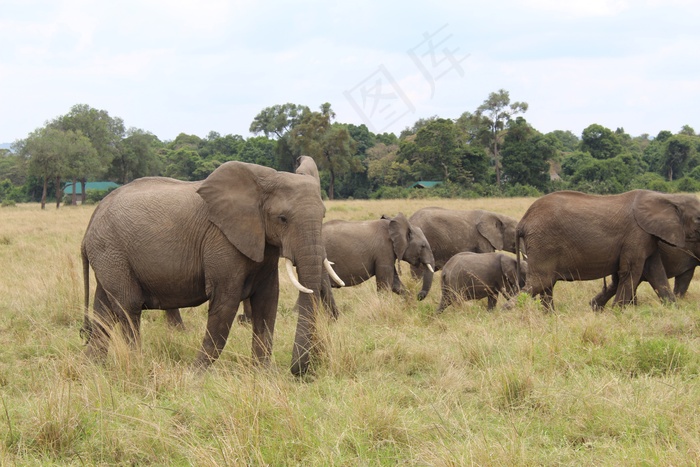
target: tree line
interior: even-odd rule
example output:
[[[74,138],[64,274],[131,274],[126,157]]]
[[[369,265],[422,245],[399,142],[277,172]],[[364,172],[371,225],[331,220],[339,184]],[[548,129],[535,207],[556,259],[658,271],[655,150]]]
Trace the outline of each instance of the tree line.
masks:
[[[74,105],[67,114],[55,118],[12,145],[12,150],[0,150],[0,199],[4,203],[39,201],[43,208],[48,200],[77,204],[76,189],[69,200],[62,199],[65,183],[82,184],[82,202],[90,201],[84,185],[89,181],[112,181],[122,184],[143,176],[166,176],[184,180],[202,180],[224,161],[236,160],[293,172],[296,158],[302,154],[313,157],[319,168],[325,197],[332,199],[364,198],[534,196],[564,188],[605,195],[641,188],[667,192],[700,191],[700,136],[687,124],[676,133],[664,129],[653,137],[647,134],[631,137],[622,127],[612,130],[593,122],[578,136],[565,129],[542,134],[523,118],[529,107],[526,102],[511,102],[508,91],[502,89],[489,95],[480,106],[454,119],[435,117],[420,119],[397,135],[390,133],[374,134],[364,125],[339,123],[329,102],[314,110],[304,105],[288,103],[265,108],[251,121],[251,137],[211,132],[205,137],[180,133],[173,141],[162,141],[144,129],[126,128],[122,119],[84,104]],[[417,181],[440,181],[434,188],[408,188]]]

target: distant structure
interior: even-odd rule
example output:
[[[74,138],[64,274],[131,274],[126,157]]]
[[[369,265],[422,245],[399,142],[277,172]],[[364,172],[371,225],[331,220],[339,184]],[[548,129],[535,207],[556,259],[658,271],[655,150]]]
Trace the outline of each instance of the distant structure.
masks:
[[[95,191],[106,191],[115,188],[119,187],[120,185],[116,183],[107,181],[101,181],[99,182],[87,182],[85,188],[86,192]],[[63,191],[64,195],[73,195],[73,183],[67,183]],[[75,188],[77,195],[82,195],[82,183],[77,183]]]

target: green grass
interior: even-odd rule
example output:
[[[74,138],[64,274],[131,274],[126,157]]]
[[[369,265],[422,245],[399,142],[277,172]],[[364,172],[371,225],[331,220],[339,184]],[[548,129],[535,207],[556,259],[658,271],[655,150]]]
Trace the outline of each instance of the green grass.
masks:
[[[82,283],[79,246],[93,206],[41,211],[36,205],[21,205],[0,212],[0,465],[441,465],[691,465],[700,463],[700,338],[700,287],[694,280],[686,298],[671,306],[663,306],[646,283],[639,288],[639,306],[593,312],[586,303],[601,287],[600,281],[557,284],[554,290],[556,313],[544,313],[539,303],[520,295],[514,308],[486,311],[486,300],[457,303],[438,316],[433,313],[439,302],[439,277],[423,303],[413,298],[421,286],[402,271],[411,297],[376,292],[375,281],[335,291],[341,315],[336,322],[320,317],[313,374],[297,380],[289,372],[296,317],[293,308],[296,292],[283,275],[272,367],[250,368],[251,329],[245,325],[234,326],[222,357],[203,375],[190,370],[205,329],[206,306],[183,310],[186,331],[168,329],[162,311],[144,311],[141,351],[129,351],[123,342],[115,342],[104,364],[85,360],[78,331],[82,323]],[[355,220],[412,212],[427,205],[488,209],[519,217],[533,199],[521,199],[328,202],[328,217]]]

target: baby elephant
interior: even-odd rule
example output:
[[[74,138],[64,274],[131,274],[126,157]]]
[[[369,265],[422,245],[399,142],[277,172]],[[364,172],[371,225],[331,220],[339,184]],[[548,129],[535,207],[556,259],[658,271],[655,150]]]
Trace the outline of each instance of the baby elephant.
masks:
[[[510,256],[500,253],[483,253],[463,252],[455,255],[448,260],[443,269],[442,276],[442,298],[436,313],[441,312],[458,298],[469,299],[480,299],[488,297],[488,310],[492,310],[496,305],[499,292],[508,297],[514,295],[524,284],[527,271],[527,265],[525,261],[520,262],[520,274],[518,278],[516,259]]]

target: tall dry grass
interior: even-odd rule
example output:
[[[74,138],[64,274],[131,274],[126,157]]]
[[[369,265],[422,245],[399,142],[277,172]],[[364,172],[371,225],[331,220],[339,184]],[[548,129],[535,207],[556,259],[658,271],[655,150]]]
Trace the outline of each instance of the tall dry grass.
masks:
[[[135,353],[117,339],[106,362],[98,364],[83,359],[79,330],[82,317],[82,281],[78,247],[93,208],[85,207],[40,210],[36,204],[0,210],[0,464],[23,465],[389,465],[686,465],[700,463],[700,386],[697,381],[700,368],[698,284],[694,281],[686,298],[673,306],[662,306],[647,284],[640,287],[639,306],[593,313],[586,303],[600,289],[600,281],[558,284],[555,288],[556,313],[544,314],[539,304],[522,295],[514,309],[487,312],[485,300],[460,303],[435,317],[439,296],[439,278],[423,303],[413,299],[420,286],[403,271],[411,297],[376,292],[375,281],[335,291],[342,316],[334,323],[320,316],[314,374],[299,380],[290,375],[289,368],[296,318],[292,309],[297,294],[283,275],[272,367],[265,369],[250,368],[251,330],[245,325],[235,325],[222,358],[203,376],[188,369],[203,338],[207,306],[182,311],[187,331],[168,329],[160,311],[144,311],[142,349]],[[520,217],[533,199],[489,199],[481,200],[345,201],[327,202],[327,219],[368,220],[433,205],[461,209],[482,208]]]

